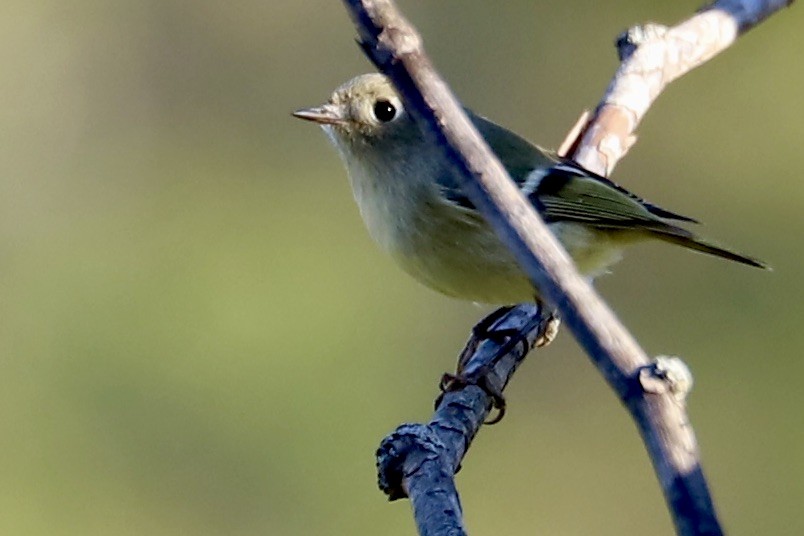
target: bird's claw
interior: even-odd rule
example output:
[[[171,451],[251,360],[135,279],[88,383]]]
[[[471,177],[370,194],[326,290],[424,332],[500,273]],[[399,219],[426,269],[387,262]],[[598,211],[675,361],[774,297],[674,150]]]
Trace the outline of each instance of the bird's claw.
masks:
[[[534,347],[539,348],[546,346],[553,342],[557,336],[561,322],[559,317],[555,313],[551,313],[545,324],[543,332],[534,342]]]
[[[521,344],[523,356],[532,348],[525,334],[520,330],[494,327],[505,315],[511,311],[512,307],[503,307],[494,311],[479,322],[472,330],[472,335],[459,356],[456,374],[444,373],[439,386],[441,391],[436,401],[437,408],[446,393],[458,390],[469,385],[475,385],[484,391],[491,401],[491,408],[497,410],[496,415],[484,424],[494,424],[502,420],[506,411],[506,401],[501,387],[493,381],[494,375],[490,374],[501,359]],[[544,325],[544,329],[533,345],[537,347],[545,346],[552,342],[557,335],[560,322],[555,313],[550,313]],[[470,365],[470,361],[480,345],[485,339],[498,344],[496,352],[491,358],[481,364]]]
[[[470,375],[445,373],[442,377],[439,386],[441,392],[436,401],[435,406],[438,407],[446,393],[458,390],[470,385],[476,386],[484,391],[491,401],[491,408],[497,410],[496,416],[486,421],[485,424],[490,425],[495,424],[501,421],[505,414],[507,405],[506,400],[500,388],[489,381],[488,377],[485,373],[477,375]]]
[[[497,309],[488,315],[472,328],[472,335],[459,356],[457,367],[458,374],[460,374],[483,340],[489,340],[496,343],[501,347],[498,354],[491,362],[489,367],[493,367],[499,359],[518,344],[522,345],[523,353],[529,351],[530,347],[525,334],[515,329],[494,329],[494,325],[509,312],[514,308],[510,306],[506,306]]]

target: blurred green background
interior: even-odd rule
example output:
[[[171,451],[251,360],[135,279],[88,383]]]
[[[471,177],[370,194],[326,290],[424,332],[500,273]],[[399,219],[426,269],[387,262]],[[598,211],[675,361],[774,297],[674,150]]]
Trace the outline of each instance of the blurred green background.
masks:
[[[279,0],[224,3],[207,0],[5,1],[0,15],[0,360],[0,533],[19,535],[205,535],[414,534],[408,503],[388,504],[375,487],[374,448],[399,422],[428,418],[439,375],[451,367],[470,327],[487,309],[437,296],[405,276],[369,243],[339,161],[318,129],[290,118],[289,111],[324,101],[336,85],[371,68],[353,42],[354,30],[340,2]],[[644,121],[637,146],[614,173],[619,182],[661,205],[706,221],[704,234],[771,262],[776,271],[765,273],[664,246],[639,246],[598,287],[649,352],[682,355],[697,378],[689,405],[721,516],[732,534],[804,534],[804,402],[802,253],[804,170],[804,35],[800,7],[794,7],[759,26],[724,55],[670,87]],[[458,479],[467,520],[473,534],[672,534],[671,524],[646,454],[626,414],[566,331],[552,347],[531,357],[509,389],[510,414],[500,426],[482,430]],[[400,5],[421,30],[438,67],[467,104],[543,145],[557,146],[583,109],[596,103],[616,66],[612,38],[628,25],[649,20],[676,22],[694,11],[699,2],[570,2],[411,0]]]

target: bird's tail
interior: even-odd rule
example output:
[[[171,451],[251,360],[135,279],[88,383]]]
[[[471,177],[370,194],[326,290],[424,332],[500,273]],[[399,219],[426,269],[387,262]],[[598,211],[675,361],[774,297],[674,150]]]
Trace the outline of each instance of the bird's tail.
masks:
[[[652,234],[657,238],[667,242],[673,243],[690,249],[755,267],[770,270],[771,268],[767,264],[760,260],[734,252],[721,246],[708,242],[696,236],[685,229],[671,225],[658,229],[652,230]]]

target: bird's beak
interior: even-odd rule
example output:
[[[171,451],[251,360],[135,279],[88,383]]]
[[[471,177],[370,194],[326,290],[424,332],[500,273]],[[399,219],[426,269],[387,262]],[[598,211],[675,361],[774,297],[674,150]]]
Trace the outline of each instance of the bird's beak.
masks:
[[[331,104],[324,104],[323,106],[301,109],[291,113],[295,117],[325,125],[343,124],[345,120],[339,108]]]

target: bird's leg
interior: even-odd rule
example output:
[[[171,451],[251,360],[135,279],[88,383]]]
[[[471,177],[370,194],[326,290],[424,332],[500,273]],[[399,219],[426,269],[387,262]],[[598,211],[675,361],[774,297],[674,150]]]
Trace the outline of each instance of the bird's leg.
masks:
[[[459,355],[457,366],[456,368],[457,374],[461,374],[466,364],[475,352],[482,341],[486,340],[490,340],[501,345],[508,339],[514,337],[523,337],[517,330],[507,329],[500,329],[496,330],[492,329],[493,325],[503,318],[506,314],[512,310],[514,306],[505,306],[497,309],[482,319],[472,328],[472,332],[469,340]],[[495,363],[499,357],[495,357]]]
[[[491,400],[491,406],[499,411],[495,417],[485,423],[492,424],[499,422],[505,414],[506,402],[501,386],[491,381],[489,374],[500,360],[518,345],[522,345],[523,357],[530,349],[526,334],[517,329],[497,328],[493,327],[514,308],[509,306],[497,309],[480,321],[472,330],[472,335],[460,354],[455,374],[445,373],[440,382],[441,394],[436,401],[436,408],[446,392],[457,390],[468,385],[476,385],[485,391]],[[540,348],[553,341],[558,331],[559,321],[555,311],[547,314],[544,328],[533,345]],[[498,344],[499,348],[488,360],[466,371],[467,366],[481,343],[487,339]]]
[[[513,309],[512,305],[497,309],[489,314],[473,327],[471,337],[459,356],[455,374],[445,373],[442,377],[440,384],[441,394],[435,402],[438,407],[445,392],[457,390],[467,385],[476,385],[485,391],[491,400],[492,408],[497,409],[497,415],[485,423],[492,424],[499,422],[504,417],[506,406],[506,401],[502,391],[502,386],[496,385],[489,380],[489,373],[499,360],[519,344],[523,345],[523,354],[530,350],[526,335],[515,329],[494,329],[494,325]],[[469,361],[475,353],[479,345],[486,340],[493,341],[499,345],[498,351],[484,364],[470,371],[465,370]]]

